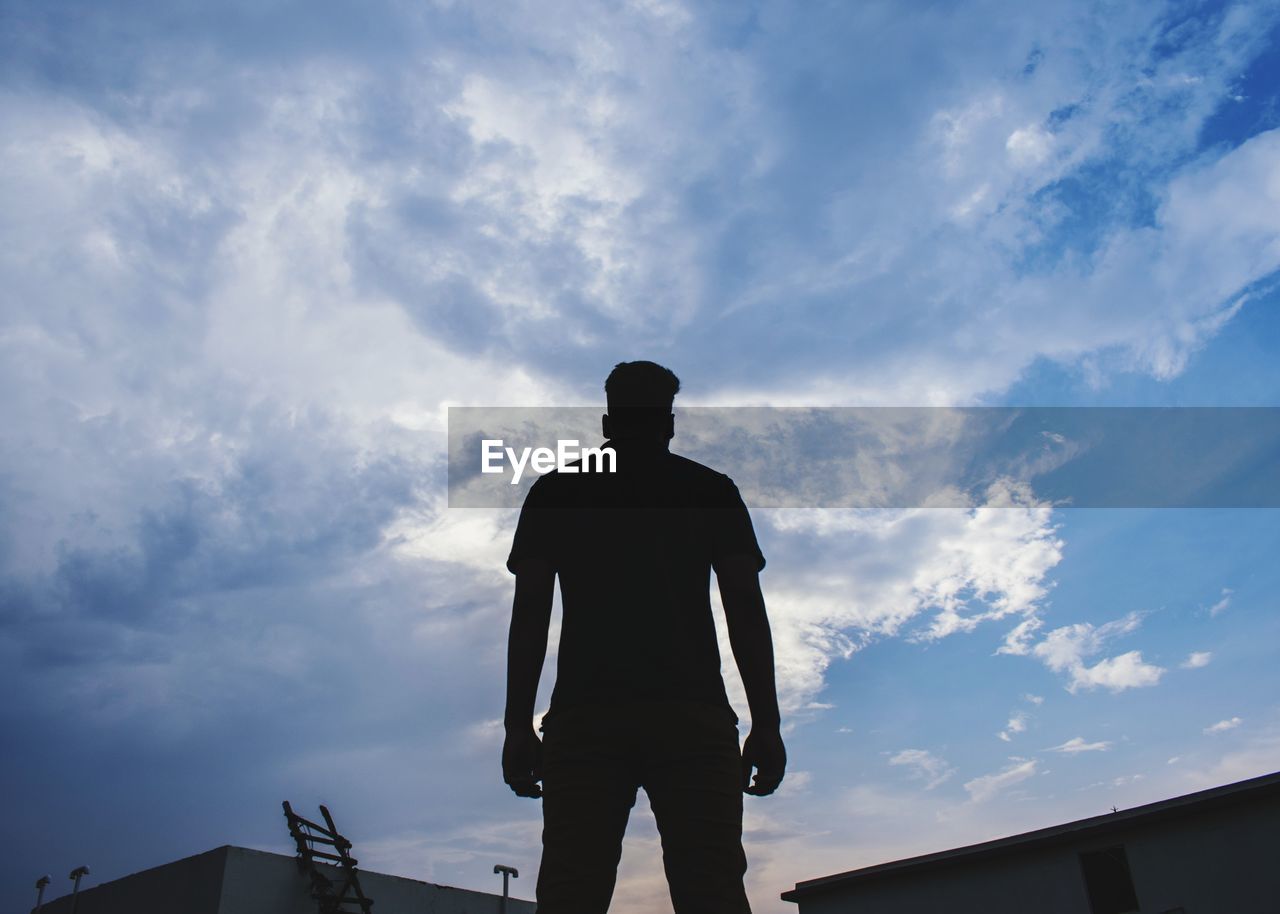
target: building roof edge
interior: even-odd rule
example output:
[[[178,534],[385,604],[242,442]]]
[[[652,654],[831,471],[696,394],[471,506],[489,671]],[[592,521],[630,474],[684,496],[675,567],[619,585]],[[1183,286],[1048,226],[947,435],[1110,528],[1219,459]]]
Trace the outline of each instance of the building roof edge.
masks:
[[[854,883],[1023,851],[1076,839],[1096,837],[1138,822],[1147,822],[1190,814],[1221,806],[1226,806],[1271,793],[1280,793],[1280,771],[1139,806],[979,843],[865,867],[797,883],[794,888],[781,894],[782,900],[793,901]]]

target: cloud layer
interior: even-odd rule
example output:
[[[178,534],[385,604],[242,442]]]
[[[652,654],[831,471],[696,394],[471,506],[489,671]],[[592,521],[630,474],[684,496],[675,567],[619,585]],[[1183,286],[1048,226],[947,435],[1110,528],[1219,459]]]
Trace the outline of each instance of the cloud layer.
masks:
[[[0,770],[20,795],[43,798],[10,822],[12,886],[71,854],[94,853],[94,872],[120,874],[228,840],[282,848],[278,799],[344,804],[380,866],[440,880],[487,886],[493,854],[536,870],[536,807],[505,805],[495,766],[509,580],[501,569],[513,517],[444,507],[446,406],[600,403],[602,376],[623,357],[669,361],[684,378],[689,404],[925,405],[993,402],[1037,365],[1057,364],[1100,385],[1127,371],[1167,380],[1268,291],[1280,261],[1280,129],[1261,122],[1227,137],[1207,132],[1267,45],[1278,14],[1268,3],[1189,11],[1159,2],[1103,11],[1066,2],[986,8],[837,5],[798,16],[788,4],[604,3],[570,0],[498,10],[479,4],[225,4],[216,9],[16,0],[0,29],[0,678],[10,696],[0,722],[23,737]],[[1051,508],[1010,489],[966,510],[761,513],[781,689],[797,738],[846,694],[837,681],[874,644],[941,652],[988,635],[1006,646],[990,666],[1044,675],[984,696],[984,744],[1019,695],[1063,682],[1072,701],[1135,697],[1170,678],[1151,647],[1110,653],[1140,622],[1124,608],[1062,626],[1050,599],[1068,549]],[[1043,769],[1035,758],[1006,761],[897,732],[878,745],[918,791],[992,809]],[[777,890],[828,861],[799,787],[751,820],[758,909],[775,911]],[[883,811],[937,812],[894,786],[836,781],[815,768],[812,791]],[[662,884],[655,857],[624,870],[623,907],[647,911]],[[138,821],[130,842],[89,823],[71,839],[46,828],[89,809],[93,822]],[[186,839],[152,826],[177,808],[207,829]],[[1235,617],[1244,600],[1226,590],[1201,604]],[[986,823],[955,813],[949,837]],[[875,852],[911,851],[906,833]],[[210,762],[234,742],[239,765]]]

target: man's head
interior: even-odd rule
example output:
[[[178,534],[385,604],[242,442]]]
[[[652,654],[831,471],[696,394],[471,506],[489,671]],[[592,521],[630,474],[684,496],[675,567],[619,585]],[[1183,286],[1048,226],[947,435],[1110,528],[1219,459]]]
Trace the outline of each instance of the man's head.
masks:
[[[673,401],[680,388],[679,379],[672,371],[651,361],[635,361],[618,363],[605,381],[608,414],[603,419],[605,436],[612,439],[649,438],[667,441],[674,435],[672,410]]]

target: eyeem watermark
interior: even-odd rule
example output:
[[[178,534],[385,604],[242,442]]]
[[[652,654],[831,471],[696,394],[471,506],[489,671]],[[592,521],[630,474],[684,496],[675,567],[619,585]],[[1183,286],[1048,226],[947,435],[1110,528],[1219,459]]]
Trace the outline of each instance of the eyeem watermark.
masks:
[[[508,462],[514,470],[510,485],[518,485],[526,467],[539,475],[544,474],[554,469],[560,473],[573,474],[580,472],[616,472],[616,452],[610,447],[590,447],[580,448],[578,439],[557,439],[556,448],[543,447],[518,449],[504,446],[504,439],[481,439],[481,472],[487,474],[504,474],[503,462]],[[580,460],[581,466],[573,465]]]
[[[1037,502],[1073,508],[1280,508],[1280,407],[676,407],[672,451],[730,472],[746,503],[755,508],[922,508],[1018,507],[1025,499],[994,499],[991,488],[1026,487]],[[450,407],[448,411],[448,482],[450,507],[518,509],[532,476],[555,467],[568,472],[612,468],[604,447],[585,450],[577,442],[606,443],[599,437],[601,407]],[[540,448],[505,447],[506,441],[546,445]],[[567,470],[566,465],[589,453],[590,459]]]

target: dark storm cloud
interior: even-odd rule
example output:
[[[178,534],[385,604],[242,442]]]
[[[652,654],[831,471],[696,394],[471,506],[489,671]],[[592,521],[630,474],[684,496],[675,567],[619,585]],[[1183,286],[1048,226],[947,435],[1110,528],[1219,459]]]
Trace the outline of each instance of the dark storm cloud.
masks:
[[[84,463],[86,475],[76,483],[88,486],[96,500],[80,506],[88,536],[74,534],[74,525],[56,539],[55,565],[42,577],[17,564],[13,548],[7,549],[11,587],[27,594],[25,618],[101,618],[136,625],[170,626],[162,611],[170,602],[264,585],[288,586],[340,573],[379,545],[383,529],[404,509],[413,507],[438,472],[426,461],[414,461],[391,454],[365,457],[344,440],[342,428],[321,414],[289,416],[274,408],[221,412],[230,402],[223,392],[199,402],[202,427],[183,450],[176,452],[151,438],[150,423],[99,419],[88,423],[64,415],[54,426],[55,435]],[[10,517],[18,516],[32,494],[9,488]],[[34,473],[38,452],[25,455],[23,474]],[[11,544],[23,534],[9,526],[5,531]],[[231,447],[219,443],[229,433],[237,436]],[[110,473],[97,466],[103,458],[111,460]]]

